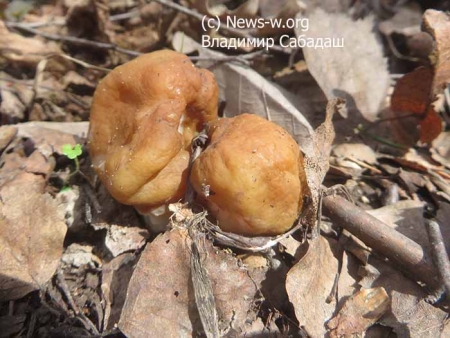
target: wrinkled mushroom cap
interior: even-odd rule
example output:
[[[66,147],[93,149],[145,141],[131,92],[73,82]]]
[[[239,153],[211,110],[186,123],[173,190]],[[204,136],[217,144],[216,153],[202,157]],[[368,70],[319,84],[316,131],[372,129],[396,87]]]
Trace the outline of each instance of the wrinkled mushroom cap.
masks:
[[[135,206],[141,212],[181,199],[185,193],[191,140],[203,128],[204,124],[217,118],[218,88],[212,73],[206,70],[197,69],[185,55],[176,52],[165,50],[144,55],[116,68],[101,81],[95,92],[91,109],[89,138],[89,151],[94,169],[112,196],[122,203]]]
[[[194,161],[190,181],[202,201],[205,202],[210,212],[218,221],[220,228],[225,231],[246,235],[273,235],[280,234],[291,228],[303,206],[303,195],[307,189],[302,155],[296,142],[283,128],[256,115],[244,114],[232,118],[219,120],[210,124],[208,134],[210,138],[210,143],[206,150]]]

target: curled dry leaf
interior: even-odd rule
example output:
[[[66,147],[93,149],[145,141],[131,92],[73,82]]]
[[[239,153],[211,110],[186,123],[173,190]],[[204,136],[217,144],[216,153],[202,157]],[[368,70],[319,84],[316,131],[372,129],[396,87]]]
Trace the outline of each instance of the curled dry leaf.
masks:
[[[326,324],[331,329],[330,336],[332,338],[336,338],[344,336],[350,336],[357,333],[363,333],[366,329],[372,325],[388,310],[390,302],[389,298],[383,287],[377,287],[379,288],[364,289],[351,296],[345,303],[343,307],[335,317]]]
[[[336,302],[333,297],[331,302],[327,303],[326,300],[332,291],[335,279],[335,275],[338,271],[338,260],[333,252],[336,248],[336,242],[332,240],[328,240],[321,236],[310,242],[307,252],[293,268],[287,273],[286,285],[286,289],[290,302],[294,305],[295,314],[300,324],[304,326],[309,335],[314,338],[324,337],[327,331],[325,327],[325,322],[331,318],[335,310]]]
[[[118,326],[125,335],[135,337],[177,337],[192,336],[201,329],[201,325],[194,297],[194,292],[191,281],[190,258],[191,241],[188,236],[186,230],[175,229],[160,236],[147,246],[141,256],[128,287],[127,297]],[[222,332],[227,332],[232,328],[238,332],[243,332],[248,310],[253,300],[256,290],[255,286],[247,274],[245,269],[238,267],[236,258],[225,252],[214,248],[209,241],[205,240],[201,246],[206,253],[201,259],[211,281],[219,318],[219,327]]]
[[[387,68],[387,62],[383,55],[382,47],[373,31],[374,19],[370,17],[355,22],[348,15],[336,13],[327,13],[319,8],[309,15],[309,30],[305,33],[300,26],[296,28],[296,36],[317,39],[343,39],[344,43],[342,48],[329,47],[325,48],[304,47],[303,52],[310,72],[324,92],[328,99],[339,97],[347,100],[347,106],[350,112],[357,110],[362,114],[364,118],[371,121],[375,119],[384,100],[390,80]]]
[[[335,113],[344,107],[344,101],[341,99],[333,99],[328,102],[326,110],[326,117],[324,122],[318,127],[313,135],[312,135],[310,144],[304,151],[304,168],[312,202],[306,207],[305,216],[307,223],[310,227],[315,227],[322,183],[329,168],[329,159],[331,148],[335,135],[332,119]]]
[[[206,49],[192,39],[178,31],[173,38],[173,46],[175,50],[182,51],[190,50],[199,52],[200,56],[209,60],[199,62],[197,66],[210,69],[214,74],[220,90],[220,99],[226,102],[224,117],[231,117],[248,112],[256,114],[278,124],[289,132],[299,144],[302,150],[308,146],[313,130],[305,116],[313,115],[313,111],[304,102],[292,100],[290,94],[275,84],[267,80],[252,69],[233,62],[220,62],[214,61],[226,57],[224,54]]]
[[[56,201],[48,193],[43,193],[44,179],[40,176],[27,173],[20,173],[11,180],[4,182],[0,188],[2,202],[0,206],[0,253],[0,297],[1,301],[11,300],[21,298],[30,292],[40,288],[50,279],[57,267],[62,253],[66,227],[63,214],[58,208]]]

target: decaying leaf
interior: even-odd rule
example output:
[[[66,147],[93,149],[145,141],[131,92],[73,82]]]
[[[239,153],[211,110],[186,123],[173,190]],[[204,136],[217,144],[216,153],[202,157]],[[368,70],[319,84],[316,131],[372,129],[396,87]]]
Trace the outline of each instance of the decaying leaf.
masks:
[[[422,290],[417,284],[387,263],[373,257],[369,261],[371,268],[365,270],[365,275],[359,284],[364,288],[384,287],[391,300],[391,307],[380,320],[380,323],[386,326],[392,327],[395,333],[400,337],[423,338],[432,338],[439,337],[444,325],[444,321],[447,315],[444,311],[430,304],[425,301],[426,294]]]
[[[419,67],[412,72],[405,75],[398,81],[391,99],[391,109],[399,119],[393,120],[390,126],[394,131],[399,142],[405,145],[413,145],[419,138],[424,143],[429,143],[441,133],[442,127],[442,122],[439,116],[435,111],[431,103],[430,91],[432,87],[433,78],[434,74],[431,68],[423,67]],[[420,131],[416,127],[419,123]],[[419,132],[420,137],[416,136]]]
[[[197,50],[202,57],[211,58],[211,61],[203,61],[197,66],[207,68],[213,72],[220,89],[220,99],[225,101],[226,105],[224,113],[225,117],[232,117],[246,112],[256,114],[274,122],[286,129],[295,139],[299,144],[302,149],[308,146],[310,138],[313,132],[312,128],[306,118],[311,110],[308,106],[297,101],[298,104],[293,104],[288,93],[280,87],[270,82],[250,68],[232,62],[218,63],[215,60],[225,57],[224,54],[212,51],[202,47],[192,39],[178,32],[174,35],[173,42],[174,49],[179,51],[188,49],[193,50]]]
[[[194,299],[194,293],[191,280],[191,273],[189,260],[191,243],[186,230],[175,229],[160,236],[147,246],[142,254],[131,279],[128,288],[127,298],[120,318],[119,327],[126,335],[134,337],[177,337],[192,336],[202,328]],[[206,239],[202,246],[207,255],[200,257],[211,281],[218,313],[221,332],[227,332],[232,329],[238,333],[243,332],[247,314],[256,292],[256,287],[248,276],[246,270],[238,267],[236,259],[226,252],[214,248]]]
[[[357,333],[363,333],[366,329],[372,325],[388,310],[390,302],[387,294],[383,287],[377,287],[379,288],[365,289],[361,290],[349,298],[336,316],[326,324],[331,330],[330,337],[334,338],[350,336]]]
[[[387,92],[389,81],[389,76],[387,68],[387,61],[383,56],[382,47],[372,30],[374,25],[373,18],[369,17],[363,20],[353,21],[346,14],[328,13],[319,8],[309,15],[309,30],[305,32],[298,26],[296,30],[296,35],[316,39],[322,38],[343,39],[344,43],[343,48],[322,48],[306,47],[302,49],[310,72],[324,92],[328,99],[339,97],[347,100],[347,107],[350,113],[356,109],[368,120],[373,121],[377,115]]]
[[[0,250],[2,254],[0,258],[0,297],[1,301],[11,300],[20,298],[32,291],[41,288],[51,277],[56,269],[63,250],[63,242],[66,231],[66,226],[64,222],[64,215],[60,211],[57,204],[49,194],[43,192],[43,178],[33,174],[21,173],[1,186],[0,191],[2,202],[0,206]]]
[[[335,276],[338,271],[338,260],[333,252],[336,243],[323,237],[319,237],[311,242],[307,252],[293,268],[288,272],[286,283],[286,288],[290,301],[294,307],[296,316],[300,324],[304,326],[309,335],[314,338],[324,337],[327,331],[325,324],[333,315],[336,305],[336,301],[333,297],[331,302],[326,301],[329,296],[332,292]]]

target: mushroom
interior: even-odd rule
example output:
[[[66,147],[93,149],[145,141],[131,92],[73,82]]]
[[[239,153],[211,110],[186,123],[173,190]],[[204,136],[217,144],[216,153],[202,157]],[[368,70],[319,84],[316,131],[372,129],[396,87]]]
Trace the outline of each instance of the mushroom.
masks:
[[[186,190],[191,141],[204,127],[204,123],[217,119],[218,88],[212,73],[203,69],[197,69],[186,55],[171,51],[165,50],[143,55],[114,69],[99,84],[94,95],[90,114],[89,147],[93,168],[111,195],[121,203],[133,206],[143,214],[152,210],[161,211],[160,207],[176,201],[182,198]]]
[[[231,118],[226,118],[210,123],[208,127],[209,144],[205,150],[193,163],[190,181],[201,202],[205,203],[210,212],[218,221],[218,225],[222,230],[250,236],[280,234],[291,228],[302,208],[304,196],[308,191],[303,163],[303,157],[298,145],[288,132],[274,123],[252,114],[244,114]]]

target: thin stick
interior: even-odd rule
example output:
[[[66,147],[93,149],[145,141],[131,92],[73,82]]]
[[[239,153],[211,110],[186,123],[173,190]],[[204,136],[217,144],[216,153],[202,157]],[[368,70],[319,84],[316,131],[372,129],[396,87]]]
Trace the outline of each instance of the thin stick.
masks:
[[[25,26],[20,23],[7,22],[6,27],[20,29],[27,32],[32,34],[41,36],[49,40],[58,41],[62,41],[75,44],[97,48],[101,49],[112,50],[135,57],[141,55],[142,53],[119,47],[116,44],[94,41],[86,39],[73,37],[69,36],[64,36],[40,31],[31,27]]]
[[[409,275],[417,281],[425,282],[432,289],[438,289],[439,283],[436,278],[436,270],[429,258],[425,256],[425,252],[421,246],[407,237],[377,219],[363,210],[339,196],[328,196],[323,198],[323,202],[324,214],[330,218],[335,223],[348,231],[361,240],[367,245],[372,248],[378,253],[388,258],[399,266]]]
[[[261,50],[253,52],[250,53],[237,55],[203,56],[190,56],[191,61],[204,61],[225,62],[238,61],[248,65],[250,64],[249,60],[251,60],[261,55],[262,55],[267,52],[264,50]]]
[[[429,238],[431,245],[431,249],[433,256],[434,261],[438,271],[440,278],[445,290],[447,299],[450,301],[450,262],[446,250],[442,234],[438,223],[429,219],[426,223],[427,223],[427,230]]]
[[[94,334],[98,335],[99,333],[97,329],[93,323],[89,320],[79,308],[74,301],[67,284],[61,271],[62,270],[58,270],[57,274],[58,282],[59,280],[59,285],[65,296],[70,306],[74,312],[76,316],[85,327],[88,331],[90,331]]]

